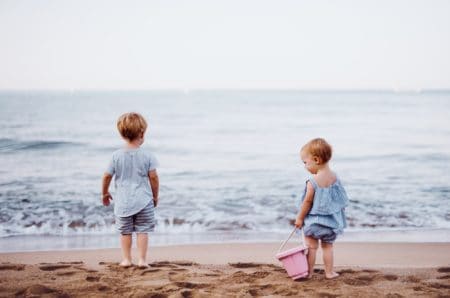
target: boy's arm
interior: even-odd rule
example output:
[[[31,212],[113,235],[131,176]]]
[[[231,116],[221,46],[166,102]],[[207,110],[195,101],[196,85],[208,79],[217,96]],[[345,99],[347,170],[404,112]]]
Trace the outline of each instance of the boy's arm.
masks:
[[[301,228],[303,225],[304,220],[306,216],[309,212],[313,204],[314,194],[314,189],[311,183],[311,182],[308,181],[306,187],[306,192],[305,197],[302,204],[301,209],[299,213],[296,218],[295,225],[297,228]]]
[[[110,200],[112,200],[112,196],[110,195],[109,190],[110,183],[112,179],[112,175],[108,174],[110,173],[106,173],[103,175],[102,184],[102,197],[103,205],[107,206],[110,204]]]
[[[159,187],[159,178],[156,169],[148,172],[149,181],[150,183],[153,195],[154,206],[156,207],[158,203]]]

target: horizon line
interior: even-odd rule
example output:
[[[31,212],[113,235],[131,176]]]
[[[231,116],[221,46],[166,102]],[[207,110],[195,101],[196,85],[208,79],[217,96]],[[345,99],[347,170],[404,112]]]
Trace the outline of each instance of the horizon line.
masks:
[[[165,92],[177,92],[186,93],[202,91],[239,91],[243,92],[248,91],[266,91],[271,92],[278,91],[309,92],[378,92],[401,93],[415,93],[438,92],[450,92],[450,87],[448,88],[34,88],[24,89],[4,88],[0,88],[0,93],[15,92],[21,93],[30,92],[60,92],[79,93],[88,92],[150,92],[154,91]]]

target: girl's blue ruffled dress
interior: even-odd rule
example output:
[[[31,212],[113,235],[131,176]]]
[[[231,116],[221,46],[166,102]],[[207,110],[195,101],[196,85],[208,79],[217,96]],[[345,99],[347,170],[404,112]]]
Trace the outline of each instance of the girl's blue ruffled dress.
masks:
[[[305,235],[324,240],[320,236],[327,234],[334,233],[334,235],[328,235],[328,242],[333,242],[337,235],[343,233],[343,231],[347,226],[345,215],[345,208],[348,204],[348,197],[344,188],[339,178],[331,185],[328,187],[319,187],[312,176],[306,181],[304,191],[300,201],[303,203],[306,193],[306,183],[310,181],[315,191],[313,203],[312,207],[304,220],[304,229]]]

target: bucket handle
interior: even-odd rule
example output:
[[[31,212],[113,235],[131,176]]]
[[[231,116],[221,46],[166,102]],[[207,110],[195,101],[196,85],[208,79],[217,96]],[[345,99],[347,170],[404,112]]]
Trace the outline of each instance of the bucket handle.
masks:
[[[278,254],[280,252],[290,239],[294,234],[297,229],[295,226],[292,232],[291,232],[289,236],[281,245],[278,250]],[[303,246],[306,247],[305,242],[306,244],[305,240],[305,237],[303,229],[301,229],[302,241]]]

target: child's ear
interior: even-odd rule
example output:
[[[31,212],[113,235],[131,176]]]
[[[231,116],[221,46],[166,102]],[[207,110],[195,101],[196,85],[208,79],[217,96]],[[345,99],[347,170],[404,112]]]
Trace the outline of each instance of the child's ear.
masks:
[[[316,156],[314,156],[313,159],[317,166],[318,165],[321,163],[321,162],[320,158]]]

